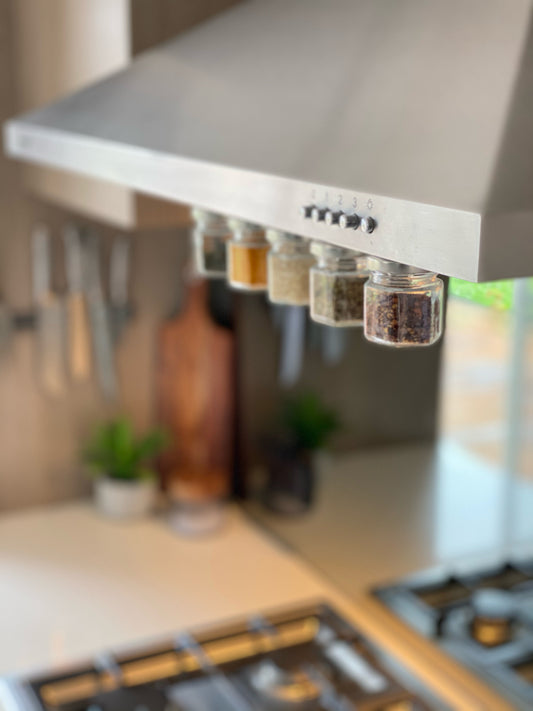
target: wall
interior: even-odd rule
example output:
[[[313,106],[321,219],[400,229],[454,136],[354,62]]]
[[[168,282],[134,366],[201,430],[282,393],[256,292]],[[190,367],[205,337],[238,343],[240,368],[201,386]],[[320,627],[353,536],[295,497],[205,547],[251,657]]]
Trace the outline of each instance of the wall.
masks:
[[[71,498],[87,490],[88,484],[77,462],[81,443],[94,423],[118,410],[104,403],[94,383],[70,388],[67,396],[55,402],[43,394],[35,377],[36,342],[31,332],[17,333],[7,354],[0,361],[0,510]],[[317,390],[339,413],[344,427],[337,440],[338,447],[350,448],[431,437],[434,433],[440,347],[417,352],[399,353],[373,347],[363,341],[359,331],[347,333],[347,351],[341,364],[327,367],[316,345],[309,348],[299,388]],[[183,231],[134,232],[133,297],[139,313],[126,332],[117,353],[122,398],[120,406],[143,429],[153,420],[153,375],[157,326],[180,304],[181,269],[188,244]],[[0,156],[0,292],[10,307],[23,312],[31,307],[29,236],[33,223],[44,218],[53,228],[56,241],[56,287],[63,290],[65,281],[58,241],[61,227],[71,216],[28,197],[22,185],[20,167]],[[241,422],[251,444],[255,445],[271,422],[285,393],[278,385],[279,335],[273,327],[271,312],[261,297],[238,297],[237,302],[240,364]],[[0,0],[0,122],[16,112],[9,0]],[[114,231],[98,226],[108,244]],[[253,456],[254,447],[246,447]]]
[[[12,37],[12,70],[16,85],[16,104],[18,112],[30,111],[125,67],[134,55],[185,30],[232,4],[236,0],[197,0],[193,4],[171,0],[53,0],[11,0],[10,33]],[[138,194],[124,187],[42,166],[26,165],[24,169],[24,182],[33,193],[54,204],[126,229],[142,226],[154,228],[187,224],[189,216],[187,209],[182,206]]]
[[[428,440],[434,437],[437,422],[441,344],[428,348],[398,350],[371,344],[364,339],[361,329],[344,329],[344,354],[340,362],[330,364],[324,354],[324,332],[330,329],[306,322],[306,352],[299,380],[292,388],[280,387],[279,370],[282,345],[279,330],[273,330],[271,309],[258,296],[240,300],[239,327],[240,382],[243,411],[247,414],[243,422],[249,439],[256,442],[261,432],[272,423],[284,397],[303,391],[314,391],[338,413],[341,427],[334,440],[335,448],[344,450]]]
[[[11,347],[0,362],[0,510],[67,498],[87,490],[87,483],[77,464],[80,443],[94,422],[111,414],[114,408],[104,403],[94,384],[71,387],[66,398],[56,401],[42,394],[35,377],[35,338],[31,332],[21,332],[13,336]],[[139,315],[125,333],[117,353],[123,409],[132,416],[139,427],[146,427],[152,417],[152,382],[155,332],[159,323],[176,305],[179,292],[179,268],[187,242],[173,230],[134,234],[132,289],[134,300],[139,306]],[[48,207],[29,197],[22,186],[20,166],[0,156],[0,293],[10,307],[19,311],[31,309],[31,293],[29,236],[32,225],[42,218],[54,228],[57,261],[55,273],[57,288],[63,288],[65,280],[60,250],[60,227],[70,216],[59,210]],[[0,0],[0,122],[16,112],[16,106],[10,25],[10,2]],[[99,226],[99,230],[107,242],[114,233]]]

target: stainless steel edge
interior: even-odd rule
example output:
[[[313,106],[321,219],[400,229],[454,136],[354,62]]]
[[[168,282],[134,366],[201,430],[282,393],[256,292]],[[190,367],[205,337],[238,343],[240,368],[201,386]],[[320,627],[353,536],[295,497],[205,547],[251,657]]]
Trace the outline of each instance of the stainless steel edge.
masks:
[[[533,275],[533,209],[483,215],[481,223],[481,232],[483,239],[483,248],[480,253],[478,280],[482,281],[515,277],[525,277]]]
[[[473,281],[478,281],[480,257],[484,263],[483,279],[498,278],[501,246],[491,243],[485,247],[481,241],[481,217],[478,213],[429,205],[345,189],[341,186],[330,186],[239,169],[162,153],[132,145],[58,131],[29,124],[21,120],[11,120],[4,125],[5,150],[11,157],[75,172],[116,183],[165,199],[186,203],[224,214],[260,223],[267,226],[449,275]],[[313,222],[300,216],[299,207],[308,204],[340,209],[375,218],[377,227],[371,233]],[[509,268],[515,276],[527,274],[527,268],[518,252],[509,257]]]
[[[35,696],[22,681],[14,678],[4,678],[0,680],[0,708],[3,711],[40,711],[41,707]]]

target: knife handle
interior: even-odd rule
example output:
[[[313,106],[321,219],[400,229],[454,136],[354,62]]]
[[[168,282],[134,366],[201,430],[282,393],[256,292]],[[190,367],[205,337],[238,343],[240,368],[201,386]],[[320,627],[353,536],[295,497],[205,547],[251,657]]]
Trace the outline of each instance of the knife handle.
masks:
[[[69,294],[67,298],[68,332],[68,352],[69,368],[71,376],[74,380],[83,381],[89,379],[91,372],[91,344],[87,309],[84,296],[81,292]]]

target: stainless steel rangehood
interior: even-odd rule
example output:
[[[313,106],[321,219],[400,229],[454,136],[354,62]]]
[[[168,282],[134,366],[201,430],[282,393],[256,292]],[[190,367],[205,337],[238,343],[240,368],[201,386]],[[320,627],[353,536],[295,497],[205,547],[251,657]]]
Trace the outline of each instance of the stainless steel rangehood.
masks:
[[[251,0],[235,7],[161,47],[140,56],[130,67],[97,84],[42,109],[10,120],[5,127],[5,149],[13,157],[115,182],[161,197],[188,203],[473,281],[533,274],[533,47],[532,2],[521,0]],[[345,230],[336,223],[342,213],[347,215]],[[309,218],[311,206],[317,206],[316,222]],[[330,225],[322,219],[328,207]]]

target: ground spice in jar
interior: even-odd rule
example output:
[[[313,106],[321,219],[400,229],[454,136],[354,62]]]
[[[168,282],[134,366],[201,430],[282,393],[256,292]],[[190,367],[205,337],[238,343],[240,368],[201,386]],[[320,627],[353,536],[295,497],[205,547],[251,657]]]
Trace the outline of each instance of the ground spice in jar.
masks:
[[[365,337],[374,342],[400,347],[405,346],[423,346],[430,345],[438,340],[442,331],[442,311],[443,283],[435,274],[404,265],[396,265],[385,260],[371,260],[370,264],[372,274],[365,288]],[[380,271],[373,271],[374,266]]]
[[[317,322],[332,326],[362,326],[364,317],[364,286],[368,276],[366,268],[366,257],[360,253],[331,245],[320,243],[313,243],[312,250],[318,260],[318,264],[311,269],[311,318]]]
[[[309,243],[303,238],[269,229],[267,236],[272,245],[268,258],[268,297],[274,303],[293,305],[309,305],[309,270],[315,263],[315,259],[309,250]]]

